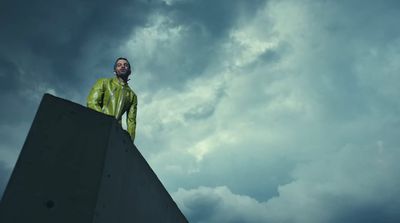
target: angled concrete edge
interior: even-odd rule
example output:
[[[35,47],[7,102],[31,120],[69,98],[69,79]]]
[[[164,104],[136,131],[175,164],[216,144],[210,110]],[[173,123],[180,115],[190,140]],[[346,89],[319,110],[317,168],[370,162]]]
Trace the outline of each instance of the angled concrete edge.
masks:
[[[111,222],[115,223],[136,222],[187,222],[185,217],[143,157],[132,142],[128,134],[114,118],[89,109],[80,105],[45,93],[40,105],[0,203],[0,222],[8,223],[37,222],[48,223],[52,222],[99,223]]]

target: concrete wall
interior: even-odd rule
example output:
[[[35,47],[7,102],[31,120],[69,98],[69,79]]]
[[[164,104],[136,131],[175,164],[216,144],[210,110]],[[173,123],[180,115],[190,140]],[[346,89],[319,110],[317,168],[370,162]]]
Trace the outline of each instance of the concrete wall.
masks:
[[[0,204],[0,223],[40,222],[45,223],[56,222],[93,223],[158,222],[188,222],[145,160],[131,141],[128,133],[124,131],[114,118],[99,113],[77,104],[46,94],[43,98]]]

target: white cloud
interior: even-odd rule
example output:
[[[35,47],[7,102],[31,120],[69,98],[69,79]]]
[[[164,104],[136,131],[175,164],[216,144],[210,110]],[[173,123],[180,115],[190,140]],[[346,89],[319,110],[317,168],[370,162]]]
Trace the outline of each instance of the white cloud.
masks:
[[[297,222],[301,223],[326,222],[336,222],[340,219],[345,222],[363,222],[368,219],[382,218],[382,222],[395,222],[389,219],[395,219],[400,216],[394,211],[399,203],[395,199],[400,195],[397,189],[400,185],[398,181],[393,177],[400,170],[395,158],[400,153],[394,148],[385,148],[380,141],[375,146],[369,145],[362,146],[356,145],[348,145],[333,153],[322,156],[318,159],[298,165],[293,172],[294,180],[289,183],[279,186],[279,194],[265,201],[258,201],[251,197],[233,193],[227,186],[209,187],[200,187],[188,190],[181,188],[171,195],[191,222]],[[372,207],[376,213],[369,213]]]
[[[169,6],[171,6],[177,3],[185,2],[189,2],[194,0],[161,0],[164,2]]]
[[[205,187],[199,187],[196,189],[186,190],[181,188],[176,192],[172,194],[173,197],[182,211],[183,211],[190,222],[198,223],[231,222],[266,222],[266,208],[265,203],[261,203],[250,197],[242,195],[238,195],[231,192],[229,188],[225,186],[221,186],[213,188]]]
[[[388,210],[389,204],[398,205],[394,198],[399,196],[399,192],[395,189],[400,183],[392,177],[399,168],[392,156],[398,154],[395,148],[388,149],[384,152],[378,142],[378,146],[366,145],[348,145],[334,153],[330,153],[325,156],[321,156],[311,162],[300,165],[293,171],[295,181],[279,187],[279,196],[271,199],[267,203],[268,215],[276,222],[282,222],[294,220],[296,222],[336,222],[340,217],[344,221],[348,222],[353,218],[353,222],[363,222],[362,219],[375,216],[386,217],[399,217],[397,213],[392,213]],[[368,213],[371,206],[377,213]],[[387,213],[381,213],[387,211]]]
[[[140,102],[138,144],[152,166],[170,191],[175,191],[180,188],[174,195],[186,213],[198,222],[276,222],[350,222],[362,222],[369,217],[373,219],[378,216],[392,218],[399,216],[388,206],[399,207],[399,203],[394,200],[399,194],[397,188],[399,183],[396,176],[399,166],[393,157],[398,157],[398,103],[399,44],[397,39],[385,44],[370,37],[380,23],[373,23],[370,29],[357,30],[368,17],[369,8],[355,7],[354,3],[344,3],[309,1],[270,1],[265,9],[261,9],[247,23],[240,21],[216,46],[218,54],[210,54],[212,63],[207,64],[200,74],[184,80],[178,88],[161,85],[156,89],[148,86],[158,76],[150,71],[152,66],[171,64],[179,71],[182,51],[193,36],[187,34],[191,29],[160,15],[147,27],[135,34],[130,46],[133,51],[145,51],[143,60],[137,65],[145,72],[137,77]],[[207,204],[216,209],[207,209],[209,215],[197,212],[203,210]],[[161,58],[155,54],[161,49],[166,50]],[[197,52],[187,52],[188,58]],[[172,81],[182,81],[172,76]],[[378,211],[372,216],[371,209]]]
[[[388,1],[381,2],[292,0],[278,1],[272,0],[252,14],[244,14],[230,27],[222,27],[226,21],[215,27],[230,31],[218,33],[218,40],[201,18],[186,23],[176,19],[174,12],[167,13],[169,6],[153,14],[144,26],[135,28],[130,39],[117,52],[130,58],[134,68],[131,85],[139,97],[138,129],[136,143],[169,191],[175,191],[173,195],[185,214],[196,222],[398,222],[400,202],[395,199],[399,196],[398,134],[400,125],[399,110],[400,36],[397,28],[398,10]],[[29,54],[22,61],[36,61],[32,64],[21,64],[19,73],[29,76],[22,82],[31,88],[21,91],[31,101],[38,101],[43,92],[60,93],[43,78],[32,83],[38,73],[51,73],[47,62]],[[0,144],[0,162],[12,167],[10,160],[16,160],[16,150],[10,147],[24,140],[2,137],[11,141]],[[83,55],[107,54],[113,50],[106,51],[97,41],[91,41],[82,51]],[[3,135],[20,137],[28,125],[12,128],[2,125]],[[96,56],[82,71],[102,70]],[[7,57],[20,58],[19,52],[26,52],[19,48]],[[171,6],[182,1],[166,0],[166,4]],[[80,93],[71,93],[72,97],[81,98]]]

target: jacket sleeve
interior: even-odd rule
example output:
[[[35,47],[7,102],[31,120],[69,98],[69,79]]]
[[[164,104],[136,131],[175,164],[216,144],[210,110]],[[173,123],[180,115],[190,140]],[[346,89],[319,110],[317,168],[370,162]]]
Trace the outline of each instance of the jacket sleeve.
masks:
[[[133,98],[133,100],[130,107],[128,112],[126,122],[127,120],[127,130],[131,137],[132,141],[133,142],[134,142],[136,129],[136,125],[137,107],[137,97],[134,93]]]
[[[103,102],[104,91],[104,87],[103,82],[104,84],[104,79],[99,79],[94,85],[91,90],[87,98],[87,107],[88,107],[99,112],[103,111],[102,110]]]

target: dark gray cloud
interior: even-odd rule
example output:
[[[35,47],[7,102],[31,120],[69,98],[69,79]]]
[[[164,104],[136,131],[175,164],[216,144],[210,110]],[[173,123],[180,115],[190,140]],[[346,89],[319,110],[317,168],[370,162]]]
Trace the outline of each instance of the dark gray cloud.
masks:
[[[189,222],[198,223],[215,223],[219,222],[240,223],[250,223],[267,222],[264,205],[249,197],[238,195],[233,193],[226,187],[217,187],[213,188],[205,187],[198,187],[198,188],[190,190],[179,189],[173,196],[180,208],[185,212]]]
[[[208,103],[204,104],[197,105],[197,106],[184,113],[183,116],[186,120],[202,120],[206,119],[210,117],[214,114],[216,108],[221,100],[225,95],[224,89],[225,88],[221,87],[215,90],[215,97],[213,101],[209,101]]]
[[[247,128],[237,128],[239,141],[247,137],[251,141],[261,131],[266,139],[263,145],[247,142],[240,148],[213,140],[216,132],[211,132],[208,140],[200,141],[199,147],[207,152],[198,166],[199,171],[185,176],[188,180],[175,180],[191,189],[198,185],[204,185],[212,188],[207,193],[202,189],[193,190],[183,199],[182,208],[187,204],[202,210],[201,201],[206,200],[218,210],[232,210],[230,200],[222,198],[217,202],[213,202],[215,186],[226,185],[236,194],[249,195],[260,201],[260,206],[267,205],[263,211],[270,215],[259,222],[395,222],[400,219],[398,212],[399,203],[394,199],[399,196],[397,173],[400,165],[390,157],[398,157],[399,141],[395,135],[399,127],[399,88],[395,83],[399,82],[400,34],[398,29],[393,29],[399,17],[399,4],[394,1],[384,1],[367,4],[359,1],[334,2],[330,1],[272,1],[271,6],[276,20],[275,34],[283,39],[286,48],[264,52],[255,63],[243,69],[247,78],[240,79],[244,85],[236,84],[234,91],[228,91],[228,95],[236,101],[232,114],[218,117],[226,123],[244,122]],[[232,222],[243,217],[242,222],[257,222],[245,214],[227,214],[219,217],[220,211],[205,219],[197,217],[196,208],[187,211],[194,222]],[[304,165],[309,166],[299,175],[295,174]],[[276,136],[279,142],[270,145]],[[274,107],[283,109],[270,112]],[[292,109],[303,111],[290,113]],[[221,114],[220,109],[212,114]],[[234,129],[234,124],[225,126]],[[259,29],[265,28],[260,22]],[[259,125],[247,124],[255,122]]]
[[[227,151],[221,148],[217,151],[205,159],[199,166],[200,171],[187,175],[185,180],[177,179],[172,175],[165,179],[164,183],[177,188],[195,188],[199,185],[210,187],[215,187],[223,185],[228,187],[234,192],[238,194],[244,194],[262,201],[265,201],[273,197],[278,195],[278,186],[290,183],[293,179],[290,173],[294,169],[295,162],[286,157],[277,158],[276,155],[269,157],[265,154],[265,150],[272,149],[262,145],[252,145],[251,147],[243,148],[238,148],[230,147]],[[284,154],[279,154],[283,156]]]
[[[167,187],[173,191],[181,187],[188,189],[175,193],[183,209],[192,222],[327,222],[394,222],[400,218],[397,211],[400,204],[393,198],[399,197],[398,164],[393,157],[397,157],[400,103],[398,99],[400,32],[396,28],[400,9],[398,1],[363,2],[358,0],[342,2],[324,1],[206,1],[178,0],[168,4],[162,1],[68,1],[31,1],[6,1],[0,2],[0,98],[3,106],[0,112],[0,154],[9,167],[15,158],[38,105],[41,93],[53,91],[62,96],[83,101],[91,84],[99,77],[109,75],[114,58],[123,54],[134,55],[132,62],[139,81],[151,76],[146,86],[139,86],[142,97],[140,102],[138,142],[149,157],[156,157],[161,165],[156,167]],[[213,77],[225,85],[215,96],[199,97],[215,90],[211,87],[198,90],[196,86],[209,85]],[[132,51],[138,48],[119,48],[129,41],[138,44],[153,44],[154,52]],[[11,170],[0,167],[0,190]],[[156,37],[143,35],[143,42],[134,42],[142,30],[153,32]],[[277,45],[262,51],[256,48],[275,41]],[[236,40],[231,35],[235,29],[245,33]],[[367,145],[380,145],[370,151]],[[202,80],[188,85],[195,78]],[[157,24],[157,18],[163,18],[161,24]],[[210,188],[198,188],[199,184]],[[151,115],[140,114],[143,110]],[[352,150],[351,145],[355,145],[358,149]],[[241,59],[250,61],[247,65]]]
[[[0,199],[2,196],[9,179],[11,172],[12,171],[8,168],[6,166],[1,160],[0,163]]]
[[[281,210],[270,208],[268,202],[260,202],[244,195],[233,193],[228,187],[217,187],[213,188],[207,187],[199,187],[199,188],[188,190],[180,189],[172,195],[181,208],[186,214],[189,221],[195,223],[212,222],[298,222],[326,222],[330,223],[341,222],[363,223],[364,222],[378,222],[391,223],[398,222],[400,215],[397,210],[399,203],[394,197],[383,202],[376,195],[378,199],[369,201],[359,201],[357,198],[349,196],[330,196],[320,197],[315,201],[322,202],[317,204],[307,203],[301,205],[301,202],[293,201],[297,205],[294,213],[291,209],[290,199],[285,206],[281,206]],[[275,214],[280,212],[281,216],[277,218]],[[313,205],[318,205],[318,207],[308,207]]]
[[[400,35],[400,31],[392,28],[397,20],[400,9],[398,2],[394,1],[388,1],[374,2],[370,4],[363,4],[359,1],[349,1],[336,4],[327,1],[319,4],[314,3],[307,5],[310,19],[310,23],[304,31],[311,31],[305,35],[313,46],[308,49],[314,54],[307,55],[304,61],[309,64],[309,68],[305,68],[299,72],[312,77],[308,86],[316,89],[329,117],[345,122],[363,114],[370,112],[371,104],[379,103],[376,92],[376,86],[361,84],[365,79],[365,74],[372,72],[365,70],[363,75],[357,68],[360,64],[360,58],[364,58],[376,49],[394,47]],[[383,57],[376,60],[381,62],[378,66],[383,66],[390,61]],[[377,72],[382,72],[384,67],[377,68]],[[378,73],[370,75],[380,75]]]
[[[258,0],[244,1],[236,0],[232,1],[226,0],[218,1],[207,0],[203,1],[178,1],[171,6],[166,6],[164,9],[176,22],[187,25],[194,28],[193,32],[197,30],[196,34],[202,32],[202,29],[213,37],[212,39],[218,39],[226,36],[226,35],[232,28],[236,26],[239,19],[247,20],[250,16],[255,14],[258,10],[263,8],[267,1],[265,0]]]
[[[0,112],[1,119],[0,120],[0,125],[9,125],[16,124],[22,122],[31,120],[34,113],[26,108],[33,108],[35,104],[23,95],[23,91],[31,86],[26,82],[28,82],[15,63],[0,57],[0,99],[2,103],[2,109]],[[7,137],[3,138],[7,140]]]
[[[377,148],[350,145],[326,156],[322,156],[318,159],[303,163],[294,168],[292,181],[278,186],[279,193],[265,201],[253,198],[224,186],[200,187],[188,190],[180,189],[172,195],[191,222],[302,222],[312,223],[327,222],[331,223],[338,222],[381,222],[394,223],[400,219],[400,214],[398,210],[400,203],[397,199],[400,193],[398,180],[394,177],[399,170],[396,158],[399,153],[397,147],[391,148],[390,146]],[[202,211],[206,211],[210,209],[215,210],[207,215],[201,215]],[[237,175],[238,180],[245,181],[250,178]],[[270,173],[264,175],[253,173],[262,178],[267,177]]]
[[[18,70],[18,68],[13,62],[0,58],[0,88],[4,90],[3,91],[7,92],[15,90],[16,91],[20,90],[20,81],[19,81],[21,77],[22,76]]]
[[[159,88],[160,86],[171,87],[181,89],[187,81],[204,74],[209,67],[217,66],[221,66],[219,58],[225,41],[230,38],[229,34],[237,25],[239,21],[245,23],[261,8],[266,4],[267,0],[237,1],[192,1],[174,1],[171,5],[165,4],[158,9],[160,14],[169,18],[161,26],[161,34],[166,33],[168,28],[181,27],[182,29],[179,35],[179,44],[174,44],[168,41],[160,41],[154,54],[145,66],[148,71],[154,75],[150,88]],[[137,58],[140,60],[140,53]]]
[[[152,5],[144,1],[118,1],[114,2],[104,1],[99,2],[89,1],[41,1],[37,2],[23,1],[2,1],[0,17],[0,23],[2,27],[1,44],[5,46],[0,53],[2,57],[17,63],[26,71],[26,78],[30,78],[32,82],[44,82],[48,83],[60,92],[80,89],[87,76],[82,74],[82,66],[91,59],[85,56],[95,56],[85,51],[88,44],[97,45],[104,53],[95,57],[100,60],[112,58],[116,55],[105,55],[108,53],[113,54],[114,48],[127,38],[136,26],[144,23]],[[105,63],[104,67],[110,65]],[[37,66],[43,68],[38,70]]]
[[[363,202],[358,204],[354,202],[345,203],[343,202],[345,198],[337,198],[334,200],[332,199],[328,201],[332,206],[336,204],[336,213],[333,214],[329,222],[331,223],[342,222],[361,222],[372,223],[376,222],[389,223],[393,223],[398,222],[400,218],[400,214],[396,209],[400,206],[398,201],[395,199],[387,201],[387,203],[375,202],[367,203]]]
[[[86,97],[89,86],[96,78],[91,78],[95,72],[111,71],[112,64],[117,55],[117,49],[121,42],[125,41],[136,27],[146,22],[148,14],[156,4],[149,1],[54,1],[29,1],[21,0],[13,1],[5,0],[0,2],[0,25],[1,29],[0,42],[0,100],[2,104],[0,114],[0,146],[2,159],[7,159],[7,165],[14,163],[17,154],[29,129],[43,93],[51,92],[69,99],[81,100]],[[1,180],[6,179],[8,170],[1,169]]]
[[[13,123],[31,120],[39,102],[41,95],[49,90],[65,97],[86,97],[89,85],[94,83],[94,78],[89,78],[98,70],[111,72],[112,63],[116,55],[116,49],[129,35],[137,26],[146,22],[147,16],[154,4],[146,1],[66,1],[10,1],[6,0],[0,2],[0,25],[2,29],[2,35],[0,35],[0,73],[1,83],[0,94],[3,109],[0,113],[1,119],[0,123]],[[92,67],[93,61],[98,61],[99,66]]]

